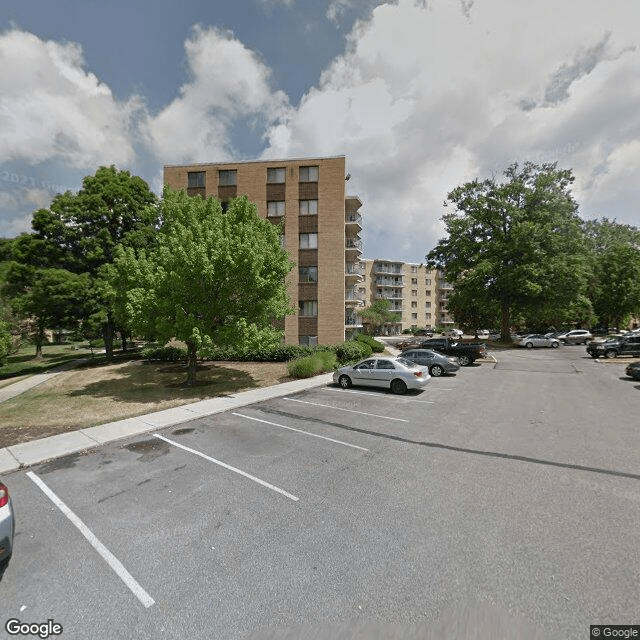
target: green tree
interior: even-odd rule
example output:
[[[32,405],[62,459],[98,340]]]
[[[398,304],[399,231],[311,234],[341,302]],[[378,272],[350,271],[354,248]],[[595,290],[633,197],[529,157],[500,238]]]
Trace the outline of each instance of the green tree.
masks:
[[[377,299],[367,308],[359,312],[359,314],[368,328],[368,333],[375,336],[375,333],[386,325],[392,323],[396,323],[400,321],[400,314],[395,312],[390,311],[391,302],[386,299]]]
[[[594,310],[600,321],[608,326],[622,327],[627,316],[640,314],[640,230],[629,225],[620,224],[604,218],[600,220],[587,221],[584,226],[592,257],[593,278],[590,292]]]
[[[187,343],[187,385],[195,383],[197,354],[200,348],[237,345],[247,338],[254,340],[264,333],[273,334],[272,322],[291,312],[284,278],[294,265],[280,245],[280,228],[257,216],[257,208],[244,197],[233,199],[224,214],[219,202],[212,198],[188,197],[183,191],[175,192],[166,187],[161,205],[163,223],[157,235],[156,245],[151,249],[137,252],[131,247],[119,247],[111,276],[112,296],[121,300],[123,295],[129,323],[138,334],[157,339],[164,343],[174,338]]]
[[[102,267],[113,262],[117,245],[140,248],[152,245],[158,224],[157,197],[152,193],[144,180],[112,166],[99,168],[94,175],[85,177],[82,189],[76,194],[69,192],[56,196],[48,209],[41,209],[35,212],[32,222],[33,233],[21,236],[14,241],[11,249],[13,260],[33,267],[44,268],[62,268],[77,274],[86,273],[91,278],[86,292],[92,299],[101,314],[107,357],[112,357],[114,336],[117,329],[113,312],[105,295]]]
[[[582,238],[581,221],[577,214],[577,204],[569,192],[573,178],[571,171],[558,169],[555,163],[539,165],[528,162],[521,167],[515,162],[504,173],[505,181],[498,183],[495,179],[475,180],[458,187],[448,194],[445,206],[454,205],[455,211],[442,216],[448,233],[427,256],[429,266],[444,270],[460,301],[469,300],[475,296],[487,304],[498,305],[500,312],[502,338],[508,342],[513,313],[535,318],[543,310],[559,310],[584,296],[589,273],[587,255]]]
[[[89,279],[87,274],[76,274],[64,269],[37,269],[28,280],[24,279],[18,280],[20,288],[12,291],[12,307],[24,317],[34,318],[33,338],[36,348],[36,357],[41,358],[47,329],[76,329],[81,319],[85,314],[84,307],[86,300],[86,293]],[[12,287],[10,274],[8,287]],[[30,283],[23,287],[25,282]]]

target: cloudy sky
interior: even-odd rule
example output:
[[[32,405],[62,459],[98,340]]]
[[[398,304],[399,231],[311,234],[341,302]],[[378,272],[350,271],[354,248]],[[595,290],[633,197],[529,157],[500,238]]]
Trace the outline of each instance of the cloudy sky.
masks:
[[[449,190],[467,180],[498,175],[513,161],[556,161],[576,174],[574,190],[583,218],[607,217],[640,226],[640,4],[635,0],[236,0],[229,2],[204,0],[23,0],[4,7],[0,16],[0,236],[12,237],[29,230],[33,211],[48,204],[57,191],[78,190],[82,177],[110,163],[143,177],[159,193],[163,164],[345,154],[351,178],[347,189],[363,199],[365,256],[420,262],[442,235],[443,202]]]

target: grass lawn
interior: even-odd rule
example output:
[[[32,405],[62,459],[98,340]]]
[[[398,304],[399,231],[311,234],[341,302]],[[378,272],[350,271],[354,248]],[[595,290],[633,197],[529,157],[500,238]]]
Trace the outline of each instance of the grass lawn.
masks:
[[[15,444],[156,411],[234,392],[272,385],[289,380],[285,363],[206,362],[199,365],[197,385],[185,388],[186,372],[184,364],[148,362],[136,360],[106,364],[101,358],[77,368],[63,372],[29,391],[0,404],[0,448]]]
[[[43,344],[43,356],[40,360],[35,358],[35,345],[22,345],[18,352],[8,357],[6,364],[0,367],[0,386],[16,382],[19,376],[41,373],[55,367],[77,359],[91,357],[91,351],[87,348],[81,348],[87,343],[79,343],[75,344]]]

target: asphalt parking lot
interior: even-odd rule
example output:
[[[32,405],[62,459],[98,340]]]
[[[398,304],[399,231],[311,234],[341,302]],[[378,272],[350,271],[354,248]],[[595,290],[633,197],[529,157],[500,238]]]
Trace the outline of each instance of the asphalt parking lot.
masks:
[[[0,586],[4,617],[29,622],[56,621],[70,638],[235,638],[268,637],[273,630],[296,629],[290,637],[311,637],[309,630],[344,624],[435,625],[447,609],[470,599],[554,637],[579,638],[597,621],[637,622],[640,562],[637,527],[640,516],[640,469],[637,464],[640,384],[621,381],[615,370],[585,358],[581,347],[497,355],[497,360],[463,368],[457,375],[432,379],[426,390],[401,396],[364,388],[343,390],[331,385],[246,406],[67,456],[5,476],[17,513],[15,554]]]

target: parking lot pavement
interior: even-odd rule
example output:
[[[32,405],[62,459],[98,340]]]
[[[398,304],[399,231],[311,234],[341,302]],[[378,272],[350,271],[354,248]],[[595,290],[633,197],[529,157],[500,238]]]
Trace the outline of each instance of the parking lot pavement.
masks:
[[[464,368],[455,375],[433,379],[423,391],[397,396],[386,391],[321,385],[280,395],[102,444],[6,475],[17,513],[15,554],[0,586],[3,613],[25,621],[54,620],[64,626],[64,638],[246,638],[280,629],[311,628],[351,621],[433,621],[469,595],[521,614],[528,623],[554,637],[582,638],[591,620],[632,618],[639,598],[636,522],[640,516],[640,480],[636,457],[640,441],[635,420],[640,401],[626,391],[607,368],[570,367],[553,373],[544,367],[574,356],[569,353],[512,353],[503,368],[487,364]],[[602,389],[611,400],[598,406],[581,406]]]

